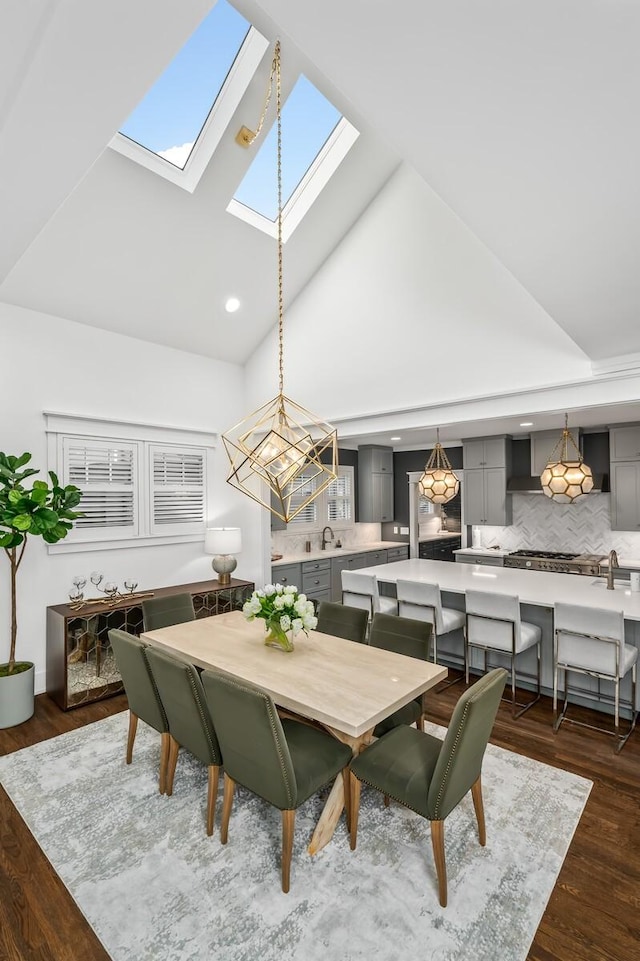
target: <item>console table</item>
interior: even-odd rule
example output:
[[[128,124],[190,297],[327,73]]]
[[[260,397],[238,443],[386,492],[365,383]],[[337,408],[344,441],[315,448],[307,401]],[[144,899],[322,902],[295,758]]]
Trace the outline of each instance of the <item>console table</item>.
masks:
[[[130,597],[125,596],[112,603],[106,603],[101,600],[85,603],[81,609],[75,609],[70,603],[47,607],[47,692],[64,711],[112,696],[124,690],[109,642],[108,633],[110,629],[121,629],[137,636],[143,632],[142,598],[135,594]],[[240,609],[254,589],[254,583],[232,578],[230,584],[221,586],[217,579],[144,591],[144,595],[158,597],[181,593],[191,593],[197,619]]]

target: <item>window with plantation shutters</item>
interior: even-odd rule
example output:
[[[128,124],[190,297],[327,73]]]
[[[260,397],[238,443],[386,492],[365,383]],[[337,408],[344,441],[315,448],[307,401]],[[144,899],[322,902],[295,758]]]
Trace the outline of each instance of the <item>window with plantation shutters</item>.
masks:
[[[138,529],[138,508],[137,497],[138,475],[138,446],[115,441],[109,442],[84,438],[63,438],[64,460],[64,484],[74,484],[82,490],[82,499],[77,509],[85,515],[76,521],[75,527],[78,539],[87,540],[93,539],[98,531],[108,538],[137,535]]]
[[[294,513],[317,488],[318,478],[312,476],[301,475],[295,479],[295,491],[290,502],[290,512]],[[288,526],[299,530],[303,528],[309,529],[315,527],[318,522],[318,503],[317,498],[308,504],[290,521]]]
[[[76,485],[83,493],[78,509],[83,513],[63,542],[47,546],[51,553],[190,542],[203,539],[207,520],[213,507],[212,489],[214,476],[215,435],[198,429],[167,427],[46,412],[49,468],[57,474],[61,483]]]
[[[152,530],[169,530],[176,527],[194,526],[202,528],[205,518],[205,451],[153,446],[150,449],[152,497]]]
[[[353,468],[339,468],[339,476],[329,486],[326,493],[327,509],[327,519],[329,524],[344,522],[351,523],[353,515]]]
[[[434,513],[434,506],[432,501],[425,497],[421,496],[418,499],[418,513],[420,517],[429,515]]]
[[[293,532],[320,532],[326,524],[341,530],[353,526],[355,513],[354,500],[354,467],[338,467],[338,477],[319,495],[289,522],[287,529]],[[317,489],[320,478],[304,475],[296,480],[296,488],[302,479],[302,486],[291,501],[293,510],[307,499],[312,492]]]

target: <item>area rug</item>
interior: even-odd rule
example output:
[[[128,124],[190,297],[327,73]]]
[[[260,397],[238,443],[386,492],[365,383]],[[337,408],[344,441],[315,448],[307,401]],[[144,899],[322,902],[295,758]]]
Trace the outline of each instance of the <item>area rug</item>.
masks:
[[[524,961],[590,791],[590,781],[489,745],[482,772],[488,839],[486,848],[479,847],[471,797],[466,798],[446,821],[446,850],[449,884],[449,907],[439,907],[428,822],[395,804],[386,809],[379,794],[363,788],[357,850],[351,853],[343,818],[331,842],[314,858],[305,851],[325,798],[310,799],[297,814],[290,893],[284,896],[280,887],[280,813],[242,789],[237,790],[226,847],[219,842],[220,794],[213,838],[205,835],[206,768],[185,753],[180,756],[172,798],[158,795],[159,735],[140,724],[132,766],[124,763],[127,715],[120,714],[0,759],[0,781],[113,961],[355,961],[361,959],[432,961]],[[442,736],[443,730],[432,725],[429,732]]]

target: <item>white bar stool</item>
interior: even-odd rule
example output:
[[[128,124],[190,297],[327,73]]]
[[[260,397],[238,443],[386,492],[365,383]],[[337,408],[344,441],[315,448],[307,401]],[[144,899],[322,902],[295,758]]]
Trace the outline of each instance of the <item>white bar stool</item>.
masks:
[[[621,750],[636,725],[637,713],[636,689],[638,650],[635,646],[624,643],[624,612],[580,607],[563,603],[556,603],[555,608],[554,676],[553,702],[554,720],[553,730],[555,734],[564,720],[572,723],[615,736],[618,740],[616,753]],[[614,731],[576,720],[566,716],[568,701],[568,670],[614,682]],[[632,672],[631,719],[628,731],[622,736],[619,729],[620,681],[630,671]],[[564,673],[564,702],[562,712],[557,715],[558,675],[561,669]]]
[[[443,683],[442,688],[447,687],[460,681],[466,674],[465,645],[464,640],[465,612],[443,607],[439,584],[397,580],[398,615],[432,624],[433,652],[433,661],[438,662],[438,637],[457,631],[461,631],[462,651],[460,658],[461,676]]]
[[[540,658],[541,630],[539,626],[521,620],[519,597],[490,592],[469,590],[466,594],[466,681],[469,682],[469,648],[474,647],[484,650],[484,671],[488,669],[487,652],[495,651],[511,658],[511,694],[512,716],[518,718],[539,700],[541,695],[541,662]],[[537,646],[537,674],[533,675],[523,672],[523,676],[537,680],[536,697],[524,704],[516,702],[516,656]]]
[[[345,570],[341,572],[342,600],[343,605],[364,609],[368,611],[371,618],[374,613],[397,614],[397,604],[395,599],[380,595],[376,576],[353,571]]]

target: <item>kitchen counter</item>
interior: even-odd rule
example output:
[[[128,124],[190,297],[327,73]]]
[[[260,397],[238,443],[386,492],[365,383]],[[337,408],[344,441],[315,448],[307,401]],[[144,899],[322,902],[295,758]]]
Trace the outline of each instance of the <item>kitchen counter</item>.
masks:
[[[388,541],[376,541],[348,547],[327,549],[326,550],[316,549],[309,552],[302,552],[285,554],[280,560],[271,560],[271,566],[274,567],[323,559],[350,555],[403,546],[408,546],[408,542]]]
[[[618,581],[613,591],[606,590],[606,579],[601,577],[524,570],[515,568],[479,568],[474,565],[453,564],[416,558],[363,569],[362,573],[376,574],[379,582],[394,583],[399,579],[438,583],[442,591],[463,594],[468,589],[490,591],[503,594],[517,595],[521,603],[551,608],[558,601],[593,608],[600,608],[615,611],[623,610],[625,619],[640,622],[640,592],[631,592],[628,581]]]
[[[454,532],[446,531],[434,534],[426,535],[419,537],[419,543],[423,543],[445,539],[454,538],[461,539],[461,531]]]
[[[361,573],[377,575],[383,593],[399,579],[440,584],[444,606],[464,611],[465,607],[465,591],[472,589],[518,596],[522,607],[522,619],[540,626],[542,633],[541,656],[541,677],[543,694],[553,694],[553,650],[554,628],[553,608],[557,600],[586,608],[597,608],[623,612],[625,620],[625,641],[640,648],[640,592],[631,592],[628,580],[617,580],[613,591],[606,590],[606,579],[601,577],[534,571],[520,569],[415,559],[364,568]],[[581,675],[570,690],[570,700],[611,714],[612,683]],[[535,669],[535,653],[532,649],[522,653],[517,660],[517,670],[532,673]],[[469,657],[472,670],[483,671],[482,651],[473,648]],[[629,673],[621,686],[621,698],[628,703],[631,696],[631,682]],[[532,690],[531,680],[520,675],[519,686]],[[491,659],[508,668],[509,661],[496,654]],[[446,649],[439,643],[439,650],[446,663]],[[640,708],[640,689],[636,694],[636,709]],[[624,717],[628,716],[628,708],[624,708]]]
[[[506,557],[512,552],[508,550],[497,548],[480,548],[468,547],[455,550],[454,554],[460,554],[474,556],[472,555]]]

